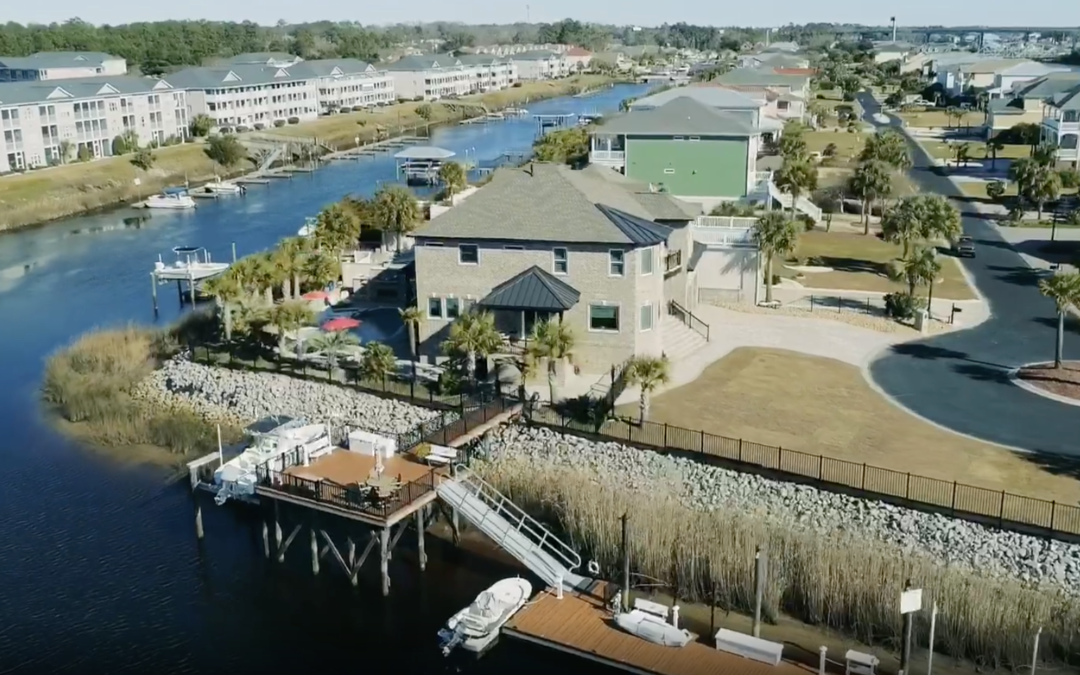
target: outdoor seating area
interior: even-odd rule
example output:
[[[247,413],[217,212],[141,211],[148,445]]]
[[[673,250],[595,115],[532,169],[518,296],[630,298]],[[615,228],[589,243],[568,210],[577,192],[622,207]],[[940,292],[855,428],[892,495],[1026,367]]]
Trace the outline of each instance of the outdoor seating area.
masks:
[[[298,466],[287,469],[284,473],[292,477],[343,487],[342,496],[352,506],[383,506],[396,500],[403,487],[430,474],[431,466],[414,460],[410,456],[394,455],[387,457],[382,453],[366,454],[352,450],[338,449],[330,454],[317,460],[308,466]]]

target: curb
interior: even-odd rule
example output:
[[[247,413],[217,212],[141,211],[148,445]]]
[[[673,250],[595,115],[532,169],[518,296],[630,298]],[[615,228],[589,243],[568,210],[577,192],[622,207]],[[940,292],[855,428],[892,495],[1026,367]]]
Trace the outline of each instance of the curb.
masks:
[[[1028,392],[1063,404],[1075,407],[1080,407],[1080,400],[1064,396],[1050,392],[1030,383],[1019,377],[1019,372],[1021,369],[1041,365],[1045,365],[1052,362],[1043,361],[1045,362],[1035,362],[1026,364],[1008,371],[1007,375],[1011,383]]]

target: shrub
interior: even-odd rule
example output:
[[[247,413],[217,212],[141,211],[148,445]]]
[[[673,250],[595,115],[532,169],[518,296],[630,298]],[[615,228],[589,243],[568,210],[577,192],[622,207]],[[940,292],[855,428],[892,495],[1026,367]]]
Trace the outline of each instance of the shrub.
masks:
[[[852,102],[856,100],[855,94],[849,92],[845,92],[842,97],[845,102]]]
[[[287,120],[288,124],[293,125],[299,124],[300,120],[299,117],[292,116],[294,117],[289,117]]]
[[[925,308],[926,304],[925,300],[921,298],[909,295],[905,292],[895,292],[884,295],[886,315],[892,318],[900,320],[908,320],[913,319],[917,311]]]
[[[227,127],[220,127],[218,130],[218,134],[221,135],[228,135],[232,133],[232,129],[233,128],[225,126]]]
[[[987,194],[989,198],[996,201],[1004,195],[1006,191],[1006,185],[1001,181],[994,180],[988,183],[986,187]]]
[[[276,119],[273,123],[274,127],[278,128],[282,127],[286,125],[286,121],[282,119]]]
[[[266,128],[266,124],[264,123],[259,122],[254,124],[254,129],[258,131],[265,130]]]
[[[341,113],[349,113],[353,111],[354,110],[353,108],[348,106],[344,106],[339,109],[340,114]]]
[[[251,130],[248,126],[244,126],[243,125],[235,127],[235,131],[237,133],[242,133],[247,132]]]

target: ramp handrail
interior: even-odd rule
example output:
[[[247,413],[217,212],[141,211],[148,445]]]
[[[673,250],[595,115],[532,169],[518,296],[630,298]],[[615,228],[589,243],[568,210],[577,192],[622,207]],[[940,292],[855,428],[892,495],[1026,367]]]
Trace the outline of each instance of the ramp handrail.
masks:
[[[475,525],[482,530],[483,523],[492,512],[502,516],[510,526],[497,543],[502,546],[506,536],[511,531],[520,531],[533,546],[562,564],[570,572],[580,567],[581,561],[579,554],[559,539],[545,527],[526,513],[508,498],[465,466],[459,464],[454,467],[455,474],[453,480],[462,485],[464,494],[475,496],[484,503],[489,509]],[[463,495],[459,502],[450,506],[459,507],[464,504],[465,496]]]

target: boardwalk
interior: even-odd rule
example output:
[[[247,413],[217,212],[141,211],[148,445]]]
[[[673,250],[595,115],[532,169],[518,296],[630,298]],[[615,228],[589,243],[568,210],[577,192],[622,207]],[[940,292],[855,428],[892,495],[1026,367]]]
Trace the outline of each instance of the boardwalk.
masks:
[[[680,649],[656,645],[619,630],[611,623],[611,613],[604,607],[605,583],[598,582],[590,593],[566,593],[561,601],[547,591],[514,616],[503,630],[505,634],[589,659],[630,672],[648,675],[806,675],[815,671],[800,665],[785,663],[775,667],[722,652],[699,640]]]

